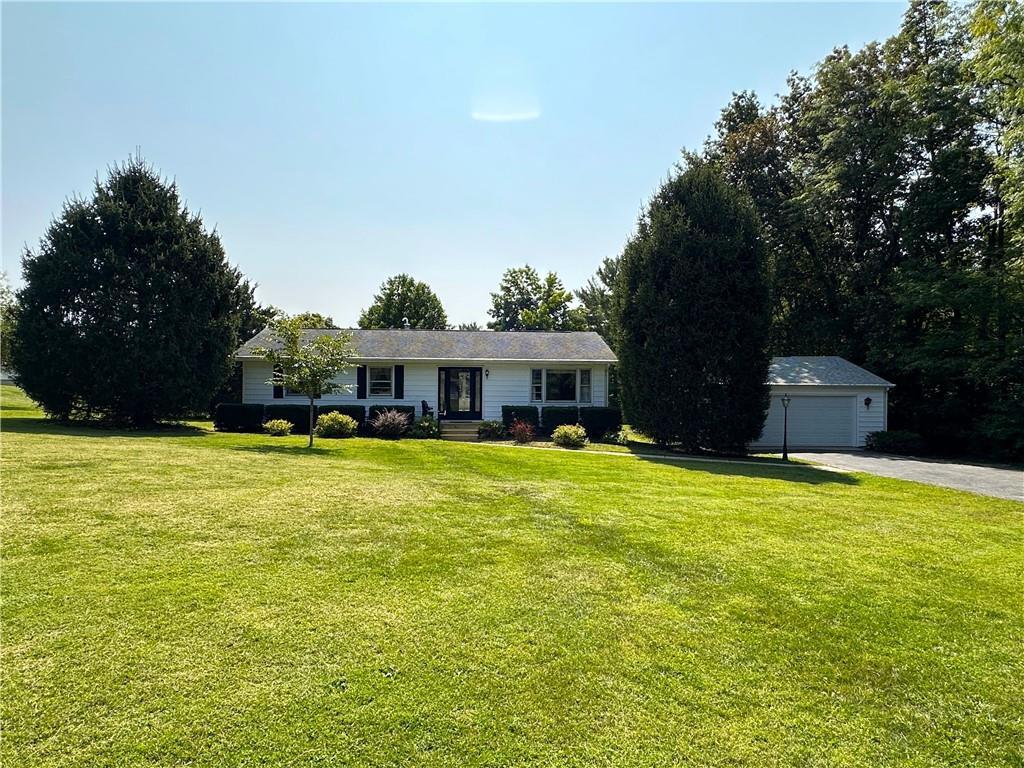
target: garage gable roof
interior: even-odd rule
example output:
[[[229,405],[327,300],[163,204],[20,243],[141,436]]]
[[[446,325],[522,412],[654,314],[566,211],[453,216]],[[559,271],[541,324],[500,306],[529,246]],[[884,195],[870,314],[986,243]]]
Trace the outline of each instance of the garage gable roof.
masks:
[[[773,358],[769,368],[768,384],[773,385],[801,386],[806,385],[831,386],[860,386],[893,387],[892,383],[838,356],[787,356]]]
[[[615,362],[616,358],[606,343],[597,333],[588,331],[572,332],[522,331],[516,332],[402,329],[356,329],[336,330],[319,329],[303,331],[303,339],[321,335],[350,334],[358,360],[480,360],[594,362]],[[236,350],[236,359],[252,359],[254,348],[274,346],[269,330],[265,329]]]

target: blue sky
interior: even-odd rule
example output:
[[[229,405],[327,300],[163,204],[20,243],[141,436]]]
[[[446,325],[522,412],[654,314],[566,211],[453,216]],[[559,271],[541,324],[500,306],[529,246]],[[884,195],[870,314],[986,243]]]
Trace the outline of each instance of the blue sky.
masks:
[[[259,285],[258,298],[293,312],[308,309],[330,314],[342,325],[353,324],[383,278],[404,271],[429,283],[444,301],[451,322],[485,321],[490,296],[505,268],[525,263],[557,271],[570,289],[580,286],[604,257],[619,252],[644,201],[685,148],[699,148],[733,90],[754,89],[767,101],[783,90],[789,70],[807,71],[836,45],[858,46],[896,32],[903,4],[425,5],[127,4],[5,5],[2,10],[2,266],[19,285],[21,249],[34,246],[67,195],[88,193],[95,175],[136,150],[179,184],[183,196],[220,234],[231,261]]]

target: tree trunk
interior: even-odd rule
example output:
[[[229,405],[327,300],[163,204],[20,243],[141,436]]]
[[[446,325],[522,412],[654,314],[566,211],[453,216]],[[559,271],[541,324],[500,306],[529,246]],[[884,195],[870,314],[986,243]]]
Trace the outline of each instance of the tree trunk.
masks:
[[[308,448],[313,448],[314,418],[314,398],[310,396],[309,415],[309,435]]]

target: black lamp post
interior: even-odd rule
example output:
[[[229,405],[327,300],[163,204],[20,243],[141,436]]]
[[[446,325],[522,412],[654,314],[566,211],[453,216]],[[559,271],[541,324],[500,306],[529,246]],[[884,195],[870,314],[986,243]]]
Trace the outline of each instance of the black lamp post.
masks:
[[[782,460],[788,460],[788,410],[791,400],[790,396],[788,394],[784,394],[781,399],[784,410],[784,428],[783,449]]]

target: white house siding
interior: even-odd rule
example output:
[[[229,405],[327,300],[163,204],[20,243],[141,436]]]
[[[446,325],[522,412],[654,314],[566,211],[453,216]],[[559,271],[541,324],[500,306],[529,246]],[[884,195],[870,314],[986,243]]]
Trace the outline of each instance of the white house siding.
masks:
[[[419,407],[423,399],[436,410],[438,395],[438,367],[480,367],[490,373],[482,379],[483,419],[501,419],[501,405],[545,405],[530,401],[531,370],[536,367],[549,368],[589,368],[592,372],[592,402],[584,405],[606,406],[607,390],[607,365],[566,362],[526,363],[513,363],[480,361],[404,362],[399,360],[366,362],[370,366],[405,365],[404,398],[400,400],[371,397],[361,400],[356,397],[356,375],[355,366],[336,380],[340,383],[350,385],[350,391],[333,393],[318,400],[318,404],[411,405]],[[267,384],[271,374],[270,363],[246,360],[243,365],[242,400],[247,403],[279,404],[305,402],[301,396],[289,396],[273,399],[273,388]],[[567,403],[551,403],[551,405],[567,405]]]
[[[834,387],[810,385],[772,385],[771,390],[771,403],[761,437],[750,446],[754,448],[776,448],[782,445],[783,427],[783,410],[780,399],[786,393],[793,399],[789,411],[789,448],[855,448],[864,446],[867,434],[886,428],[887,393],[884,388],[862,387]],[[866,397],[871,397],[870,408],[863,405]]]

